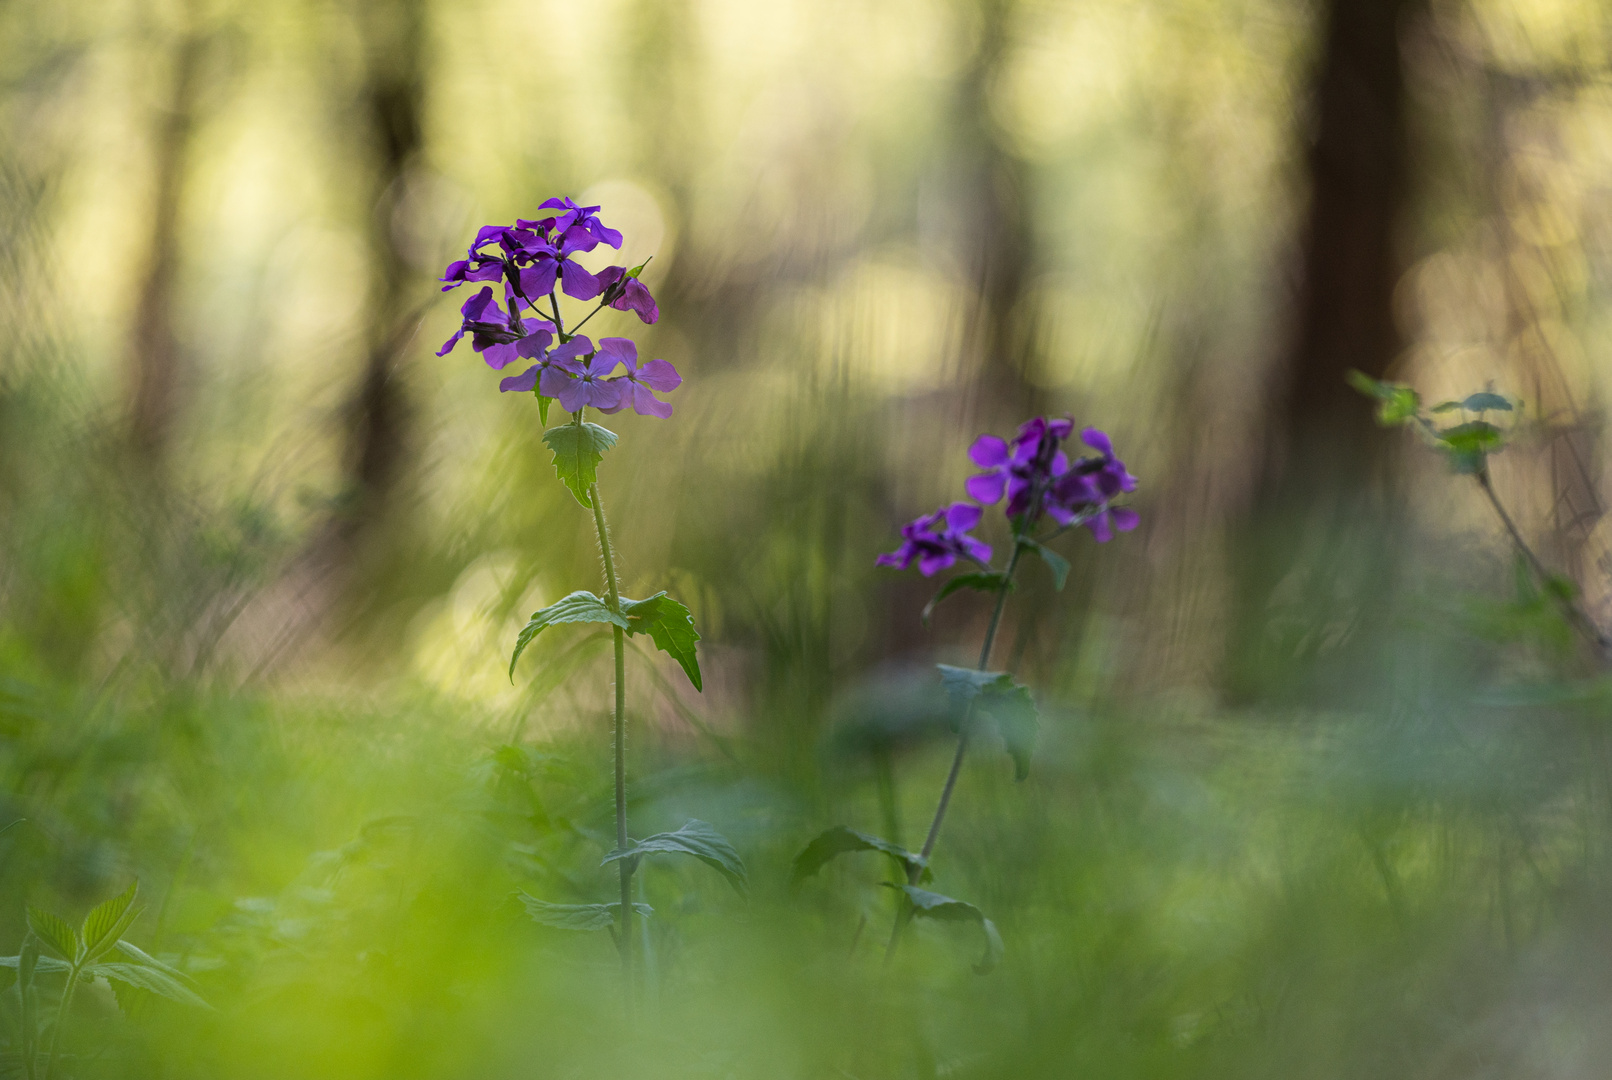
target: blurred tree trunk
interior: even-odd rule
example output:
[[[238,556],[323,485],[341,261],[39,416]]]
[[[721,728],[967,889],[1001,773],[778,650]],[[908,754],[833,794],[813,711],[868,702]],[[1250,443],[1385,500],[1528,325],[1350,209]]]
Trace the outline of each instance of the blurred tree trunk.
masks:
[[[410,410],[398,364],[415,328],[410,314],[413,274],[401,246],[397,219],[409,169],[422,145],[424,0],[359,0],[357,14],[365,45],[366,81],[361,90],[361,105],[372,149],[372,190],[367,231],[371,270],[366,361],[358,386],[348,406],[347,504],[341,531],[349,546],[379,515],[398,478],[407,449]]]
[[[1034,393],[1025,378],[1033,336],[1030,316],[1024,311],[1022,302],[1032,259],[1032,226],[1025,164],[1004,144],[1004,135],[991,113],[990,94],[1010,56],[1011,32],[1017,9],[1017,0],[986,0],[979,4],[979,40],[972,59],[960,78],[950,129],[952,136],[950,169],[958,181],[958,220],[965,223],[965,263],[973,277],[976,299],[966,316],[963,334],[964,359],[972,365],[973,382],[966,407],[977,409],[981,419],[992,421],[999,409],[1017,418],[1034,410]]]
[[[159,468],[167,455],[178,410],[182,362],[174,329],[175,288],[180,258],[180,219],[196,107],[200,68],[206,46],[204,38],[193,28],[187,30],[173,51],[172,85],[155,139],[154,188],[145,271],[137,299],[129,355],[130,440],[139,462],[151,469]]]
[[[1375,427],[1370,404],[1345,382],[1351,368],[1383,378],[1403,347],[1391,300],[1403,268],[1398,235],[1410,193],[1408,104],[1399,35],[1423,5],[1422,0],[1333,0],[1321,24],[1324,36],[1311,103],[1312,141],[1308,156],[1310,200],[1298,294],[1289,345],[1273,369],[1275,392],[1256,476],[1253,504],[1239,546],[1238,631],[1233,639],[1229,688],[1237,698],[1271,689],[1271,678],[1293,674],[1290,663],[1304,664],[1359,631],[1371,590],[1381,587],[1388,539],[1373,490],[1392,442]]]

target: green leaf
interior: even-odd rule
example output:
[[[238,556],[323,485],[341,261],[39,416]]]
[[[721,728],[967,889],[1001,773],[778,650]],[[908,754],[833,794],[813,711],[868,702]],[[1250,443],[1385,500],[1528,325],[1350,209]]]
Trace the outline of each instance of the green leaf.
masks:
[[[569,423],[551,428],[544,432],[543,441],[553,451],[556,473],[584,507],[592,508],[589,490],[597,480],[597,467],[604,453],[617,443],[616,434],[601,426],[591,423]]]
[[[177,969],[159,960],[125,940],[119,940],[114,947],[132,962],[159,970],[182,982],[190,982],[189,977]]]
[[[1507,398],[1489,391],[1480,391],[1469,396],[1460,403],[1460,407],[1469,412],[1504,411],[1513,411],[1513,405]]]
[[[1016,683],[1008,673],[983,671],[937,664],[946,690],[965,707],[971,702],[974,710],[992,720],[1007,752],[1014,762],[1016,781],[1027,777],[1039,727],[1039,713],[1027,688]]]
[[[610,928],[617,921],[621,908],[620,902],[591,904],[557,904],[544,901],[519,890],[517,895],[531,918],[540,924],[568,930],[593,931]],[[634,911],[647,918],[653,914],[653,910],[648,904],[634,903]]]
[[[697,691],[703,692],[702,679],[694,645],[700,638],[687,607],[662,592],[641,601],[622,599],[621,605],[629,634],[649,634],[656,647],[672,656],[681,666]]]
[[[1449,452],[1456,471],[1465,474],[1475,474],[1483,471],[1487,455],[1501,449],[1503,445],[1503,434],[1499,428],[1485,421],[1478,420],[1465,423],[1435,432],[1435,437]]]
[[[70,971],[72,966],[70,963],[39,954],[36,942],[33,947],[33,952],[35,957],[33,969],[39,972],[63,972]],[[22,954],[17,956],[0,957],[0,968],[7,968],[21,971]]]
[[[737,891],[744,893],[746,884],[746,873],[741,859],[729,841],[707,823],[696,819],[692,819],[675,832],[655,834],[626,848],[612,851],[603,858],[601,865],[626,858],[637,859],[650,854],[663,853],[691,855],[721,873]]]
[[[133,905],[139,887],[137,879],[123,893],[100,904],[89,913],[84,920],[80,932],[85,952],[84,958],[85,962],[93,961],[111,949],[141,911]]]
[[[1055,589],[1060,591],[1064,588],[1070,569],[1069,561],[1057,553],[1036,541],[1022,537],[1019,541],[1020,546],[1037,554],[1050,569],[1054,578]]]
[[[1384,426],[1395,426],[1405,424],[1416,418],[1420,410],[1421,403],[1419,393],[1407,386],[1373,379],[1361,372],[1352,370],[1346,376],[1348,383],[1358,391],[1378,401],[1377,421]]]
[[[818,872],[826,863],[843,854],[865,851],[878,851],[892,857],[909,877],[915,872],[926,873],[926,859],[896,844],[845,826],[837,825],[818,835],[795,857],[790,884],[796,884]]]
[[[540,423],[546,425],[549,408],[554,399],[543,395],[541,393],[534,390],[534,394],[536,395],[540,414]]]
[[[630,630],[626,617],[611,610],[604,600],[590,592],[577,591],[534,613],[525,627],[520,631],[510,664],[509,673],[511,681],[518,658],[539,633],[550,626],[562,623],[608,623]]]
[[[166,969],[137,963],[109,962],[92,965],[84,970],[88,974],[122,982],[126,984],[178,1002],[204,1009],[212,1008],[207,1002]]]
[[[927,627],[932,614],[937,605],[946,598],[963,589],[992,593],[1001,591],[1005,587],[1011,589],[1015,587],[1009,580],[1004,572],[992,571],[988,572],[971,572],[958,575],[947,581],[931,601],[926,605],[921,614],[921,622]]]
[[[1455,401],[1447,401],[1433,407],[1429,411],[1435,414],[1441,414],[1456,411],[1462,408],[1462,403]]]
[[[70,962],[77,963],[83,946],[77,932],[64,920],[54,914],[29,905],[26,914],[28,926],[40,940]]]
[[[977,974],[986,974],[998,965],[1005,951],[1004,944],[994,923],[972,904],[909,885],[892,886],[901,889],[912,906],[914,916],[949,922],[970,922],[979,925],[986,939],[986,951],[980,962],[973,967]]]

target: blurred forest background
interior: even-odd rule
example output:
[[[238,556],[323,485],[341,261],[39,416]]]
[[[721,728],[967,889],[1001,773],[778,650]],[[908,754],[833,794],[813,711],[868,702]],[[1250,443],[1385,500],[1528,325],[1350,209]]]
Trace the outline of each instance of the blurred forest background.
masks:
[[[1612,626],[1602,404],[1612,372],[1612,9],[1592,0],[377,0],[0,0],[0,953],[21,938],[24,899],[78,913],[138,875],[153,906],[135,931],[197,972],[220,1014],[96,1026],[117,1052],[72,1059],[83,1075],[414,1076],[581,1075],[634,1066],[650,1075],[1603,1076],[1612,864],[1612,687],[1525,578],[1476,487],[1408,438],[1377,429],[1346,371],[1411,382],[1434,402],[1488,386],[1522,400],[1494,485],[1546,562],[1574,578],[1590,617]],[[554,193],[601,205],[662,305],[659,324],[610,323],[684,374],[671,421],[625,420],[601,475],[630,591],[671,587],[704,631],[705,694],[683,690],[656,656],[631,675],[640,828],[694,813],[723,825],[762,882],[747,908],[684,870],[654,876],[663,1020],[642,1043],[614,1045],[609,946],[525,925],[504,903],[514,885],[580,901],[603,888],[589,839],[605,806],[607,669],[598,637],[555,638],[510,685],[507,654],[526,614],[598,576],[590,523],[553,477],[535,409],[464,350],[437,358],[463,298],[432,281],[482,225],[529,215]],[[831,822],[916,833],[947,752],[922,736],[929,663],[966,662],[989,611],[965,596],[918,625],[933,583],[872,568],[902,522],[960,494],[969,441],[1042,412],[1105,428],[1140,480],[1141,529],[1101,548],[1080,535],[1063,593],[1037,567],[1016,595],[999,656],[1044,698],[1043,757],[1017,787],[989,760],[971,764],[936,870],[1003,924],[1008,965],[978,980],[942,933],[890,990],[870,955],[845,959],[858,918],[889,906],[869,867],[858,900],[782,887],[792,851]]]

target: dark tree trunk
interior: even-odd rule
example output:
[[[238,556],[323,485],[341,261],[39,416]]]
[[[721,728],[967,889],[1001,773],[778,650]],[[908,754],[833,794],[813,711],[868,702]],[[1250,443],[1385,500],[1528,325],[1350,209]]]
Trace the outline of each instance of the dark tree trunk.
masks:
[[[360,22],[365,38],[368,69],[361,105],[373,151],[373,181],[368,233],[371,271],[369,326],[366,362],[348,411],[348,501],[341,531],[349,543],[379,515],[398,479],[407,450],[410,409],[398,365],[412,333],[413,276],[398,237],[397,209],[404,193],[408,171],[422,145],[424,3],[420,0],[359,0]]]
[[[154,191],[146,268],[137,301],[129,357],[130,440],[139,460],[148,467],[157,468],[167,456],[179,403],[181,363],[174,327],[174,295],[180,260],[179,227],[204,42],[197,34],[188,34],[175,49],[171,93],[156,136]]]
[[[1400,36],[1423,0],[1333,0],[1321,27],[1324,39],[1311,105],[1313,139],[1308,157],[1310,202],[1293,328],[1273,372],[1273,393],[1250,514],[1237,541],[1237,625],[1231,643],[1228,690],[1235,699],[1261,695],[1295,679],[1313,685],[1317,660],[1357,657],[1339,642],[1369,645],[1375,600],[1392,562],[1392,505],[1379,498],[1391,440],[1374,425],[1371,404],[1346,383],[1351,368],[1382,378],[1403,348],[1391,301],[1403,269],[1400,236],[1410,189],[1409,113]],[[1323,675],[1329,693],[1342,683]],[[1335,676],[1337,664],[1321,665]]]

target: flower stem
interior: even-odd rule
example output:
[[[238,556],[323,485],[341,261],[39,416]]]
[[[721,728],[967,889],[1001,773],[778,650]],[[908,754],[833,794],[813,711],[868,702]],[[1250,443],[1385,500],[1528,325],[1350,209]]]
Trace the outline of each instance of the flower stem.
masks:
[[[43,1068],[38,1072],[39,1080],[47,1080],[54,1062],[60,1033],[65,1023],[76,989],[80,970],[75,966],[69,975],[63,991],[52,1029]]]
[[[969,742],[973,703],[972,698],[960,724],[959,736],[953,759],[920,854],[922,861],[908,869],[908,884],[914,886],[919,883],[923,869],[935,847],[957,782]],[[976,666],[979,671],[987,671],[990,657],[1017,565],[1024,549],[1016,532],[1013,550],[1006,568]],[[902,929],[911,918],[911,904],[902,899],[885,953],[886,964],[892,959]]]
[[[613,625],[615,687],[614,708],[614,780],[616,839],[617,851],[628,847],[625,752],[626,742],[625,717],[625,636],[622,627]],[[630,1003],[632,995],[633,955],[632,919],[633,911],[631,885],[635,860],[625,858],[618,861],[621,911],[617,939]],[[607,603],[612,612],[620,613],[620,598],[608,531],[597,483],[590,486],[589,491],[606,577],[608,593]]]
[[[1541,587],[1556,598],[1568,622],[1593,645],[1597,648],[1603,659],[1612,651],[1612,642],[1569,596],[1554,591],[1549,585],[1554,577],[1523,538],[1519,530],[1499,500],[1486,467],[1476,472],[1475,478],[1517,549],[1523,556],[1538,579]]]

